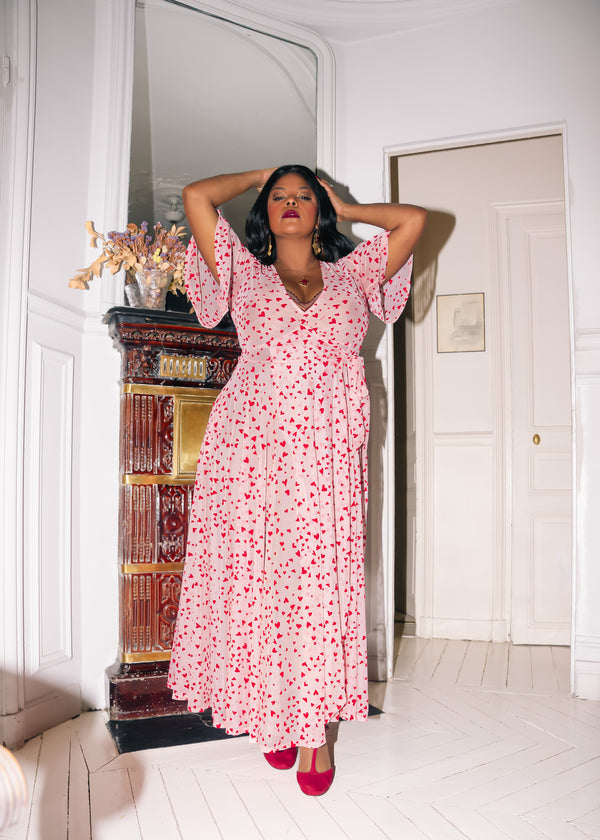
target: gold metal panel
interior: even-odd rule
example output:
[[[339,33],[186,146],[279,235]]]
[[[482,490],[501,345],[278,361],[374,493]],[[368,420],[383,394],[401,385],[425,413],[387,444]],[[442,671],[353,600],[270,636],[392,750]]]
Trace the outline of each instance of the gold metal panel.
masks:
[[[194,476],[187,477],[183,478],[179,476],[165,475],[133,474],[124,474],[121,478],[123,484],[130,485],[184,485],[192,485],[194,482]]]
[[[204,399],[209,398],[213,401],[220,392],[220,389],[201,388],[195,387],[149,385],[127,383],[122,385],[121,392],[123,394],[164,395],[176,397],[181,396],[202,397]]]
[[[174,397],[173,450],[173,477],[178,480],[185,479],[194,479],[196,472],[198,455],[205,431],[211,409],[218,391],[199,390],[192,396],[187,396],[178,395]]]
[[[171,659],[171,651],[144,651],[146,652],[128,653],[122,653],[120,658],[123,663],[149,662],[160,661],[166,661]]]
[[[173,354],[161,353],[159,359],[159,365],[160,375],[167,378],[171,378],[200,381],[205,381],[207,377],[207,366],[205,357],[191,356],[186,356]]]
[[[139,563],[121,564],[121,572],[124,574],[139,574],[158,573],[163,574],[178,573],[183,571],[184,564],[180,562],[172,563]]]
[[[121,476],[122,484],[159,485],[188,485],[194,483],[199,450],[203,439],[211,408],[221,390],[189,387],[125,384],[122,388],[122,394],[160,395],[173,397],[173,465],[171,474],[141,474],[127,473]]]

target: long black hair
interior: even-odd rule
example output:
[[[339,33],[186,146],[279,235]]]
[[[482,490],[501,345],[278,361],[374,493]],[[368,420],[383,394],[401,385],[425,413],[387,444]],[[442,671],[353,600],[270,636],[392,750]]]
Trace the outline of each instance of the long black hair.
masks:
[[[282,165],[274,171],[266,182],[252,208],[247,219],[245,228],[248,248],[254,256],[266,265],[273,264],[277,257],[276,242],[270,231],[267,208],[269,195],[276,182],[283,176],[289,173],[297,174],[305,180],[315,194],[318,210],[318,231],[322,250],[317,258],[327,262],[334,262],[351,252],[357,246],[347,237],[338,231],[336,226],[337,216],[327,193],[312,170],[301,164]],[[269,242],[271,242],[271,253],[268,255]]]

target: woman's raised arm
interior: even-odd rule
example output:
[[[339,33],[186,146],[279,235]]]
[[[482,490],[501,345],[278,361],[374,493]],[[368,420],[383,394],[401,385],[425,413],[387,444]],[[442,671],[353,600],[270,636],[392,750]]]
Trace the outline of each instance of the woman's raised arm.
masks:
[[[321,181],[331,200],[339,221],[345,221],[369,224],[389,231],[388,250],[388,260],[384,280],[389,280],[407,261],[423,232],[427,217],[427,211],[423,208],[415,205],[378,203],[370,204],[353,204],[342,201],[333,191],[330,185]]]
[[[183,201],[187,220],[199,251],[217,281],[218,279],[214,248],[214,239],[217,220],[217,209],[220,205],[252,188],[260,190],[273,170],[269,168],[238,173],[224,174],[196,181],[185,187],[183,191]]]

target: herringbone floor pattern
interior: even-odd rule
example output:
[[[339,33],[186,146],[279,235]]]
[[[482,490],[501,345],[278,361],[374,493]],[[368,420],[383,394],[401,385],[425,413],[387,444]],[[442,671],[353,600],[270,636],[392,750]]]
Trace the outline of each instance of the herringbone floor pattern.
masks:
[[[293,773],[272,770],[247,738],[118,755],[106,730],[104,713],[87,713],[32,740],[17,755],[29,781],[30,805],[22,823],[1,836],[13,840],[122,840],[189,840],[282,838],[380,840],[502,840],[570,840],[600,837],[600,704],[573,699],[568,694],[568,649],[405,638],[398,643],[394,681],[372,685],[371,702],[385,712],[363,724],[342,723],[330,731],[337,773],[330,792],[317,800],[300,794]]]

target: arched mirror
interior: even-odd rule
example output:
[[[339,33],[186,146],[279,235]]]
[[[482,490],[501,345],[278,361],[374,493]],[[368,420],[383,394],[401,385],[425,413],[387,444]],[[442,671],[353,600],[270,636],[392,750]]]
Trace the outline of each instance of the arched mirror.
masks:
[[[209,14],[192,5],[170,0],[140,0],[136,3],[134,76],[129,201],[129,220],[185,224],[180,196],[183,185],[208,175],[272,166],[290,162],[317,166],[317,56],[305,46]],[[247,194],[230,203],[225,212],[235,229],[243,236],[245,218],[255,196]]]

